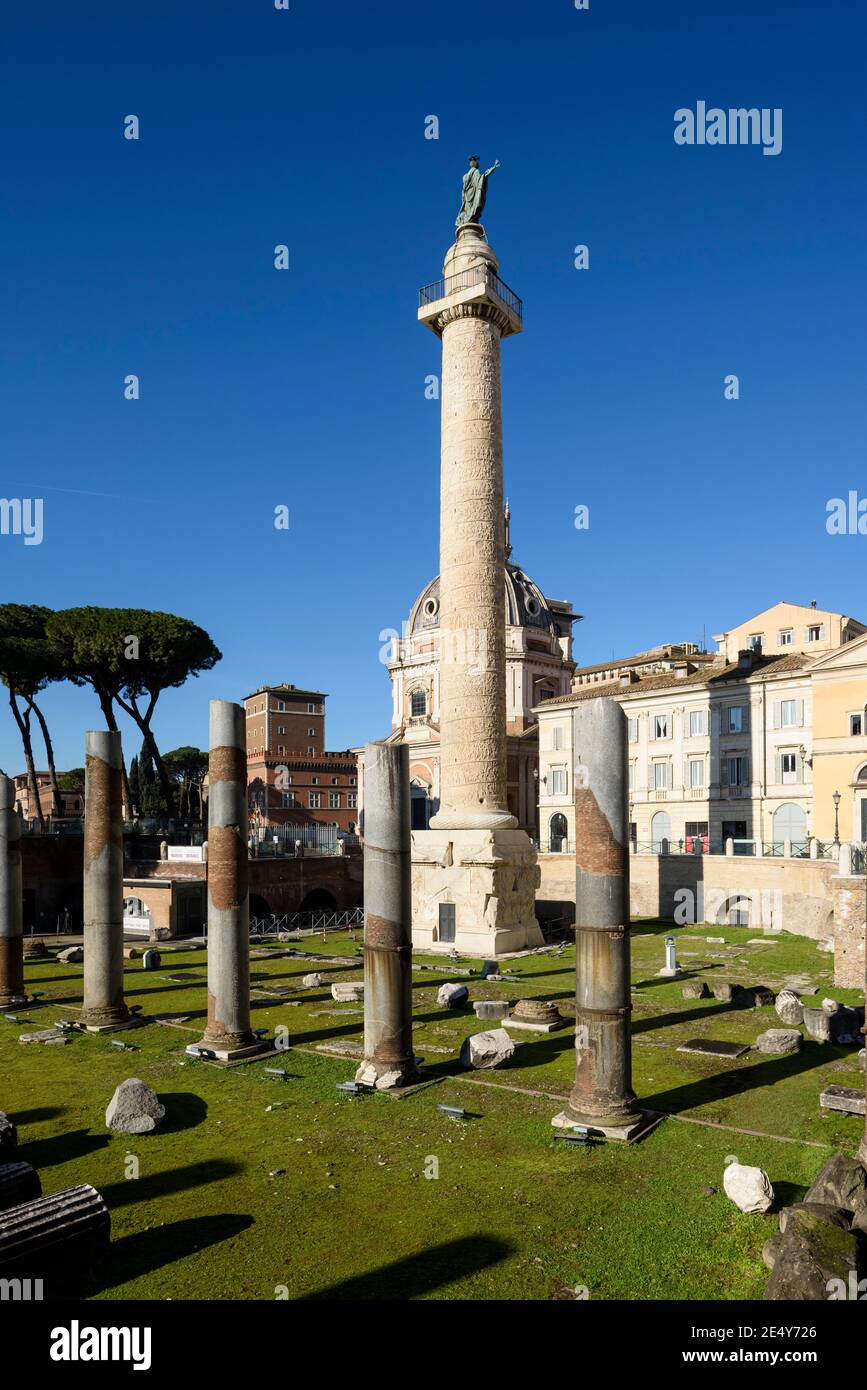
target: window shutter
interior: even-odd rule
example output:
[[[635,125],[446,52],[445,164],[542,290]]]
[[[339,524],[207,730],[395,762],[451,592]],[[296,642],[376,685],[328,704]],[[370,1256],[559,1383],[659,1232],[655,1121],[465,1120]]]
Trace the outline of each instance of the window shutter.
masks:
[[[781,755],[778,751],[775,755],[775,770],[774,780],[777,785],[782,784],[782,759]]]
[[[804,780],[804,770],[803,759],[800,753],[796,753],[795,758],[795,771],[796,781],[801,784]]]
[[[781,709],[781,702],[778,701],[773,703],[773,729],[780,729],[782,724]]]
[[[743,785],[747,786],[751,783],[750,768],[750,758],[748,754],[744,756],[743,763]]]
[[[729,764],[727,756],[723,755],[721,759],[721,784],[725,786],[729,785]]]
[[[826,629],[823,623],[820,627],[820,640],[824,641],[826,636]]]
[[[647,766],[647,784],[648,790],[652,790],[655,786],[653,766],[654,768],[653,762],[649,762]]]
[[[749,704],[748,704],[743,707],[743,731],[748,732],[750,728],[750,720],[751,712]]]
[[[796,724],[799,728],[804,726],[804,700],[796,700]]]
[[[688,788],[690,785],[690,768],[688,760],[683,759],[682,784],[684,788]]]

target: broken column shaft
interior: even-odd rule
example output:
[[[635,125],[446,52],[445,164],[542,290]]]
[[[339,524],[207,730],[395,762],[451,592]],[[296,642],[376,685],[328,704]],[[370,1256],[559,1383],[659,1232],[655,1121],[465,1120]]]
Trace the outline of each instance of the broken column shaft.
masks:
[[[208,903],[208,1019],[201,1045],[223,1057],[256,1047],[256,1041],[250,1026],[248,845],[247,778],[245,712],[243,706],[227,701],[210,701],[207,891]]]
[[[372,743],[365,746],[364,896],[365,908],[364,965],[364,1060],[355,1078],[383,1089],[407,1084],[416,1074],[412,1040],[411,916],[411,844],[408,746]]]
[[[597,698],[580,703],[574,711],[576,891],[576,1079],[564,1117],[566,1121],[609,1131],[626,1131],[642,1120],[631,1084],[628,813],[627,722],[623,710],[615,700]]]
[[[40,1197],[0,1212],[0,1265],[19,1265],[24,1273],[41,1277],[52,1272],[55,1263],[65,1254],[78,1259],[85,1244],[88,1248],[107,1245],[110,1232],[110,1215],[104,1199],[91,1185],[83,1184],[44,1197]]]
[[[130,1016],[124,999],[123,982],[123,849],[121,736],[117,730],[86,732],[85,751],[84,883],[84,992],[82,1022],[93,1029],[128,1024]]]
[[[0,1007],[9,1007],[25,1003],[23,963],[22,887],[22,871],[19,816],[15,806],[15,790],[13,781],[0,773]]]

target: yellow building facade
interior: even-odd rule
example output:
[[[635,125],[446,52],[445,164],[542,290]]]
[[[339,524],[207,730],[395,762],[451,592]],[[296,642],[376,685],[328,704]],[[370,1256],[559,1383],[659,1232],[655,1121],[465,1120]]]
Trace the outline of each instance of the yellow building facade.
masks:
[[[833,839],[835,830],[835,792],[840,794],[836,817],[841,841],[860,843],[867,841],[867,635],[862,635],[818,660],[810,669],[812,690],[813,816],[814,834],[823,839]]]

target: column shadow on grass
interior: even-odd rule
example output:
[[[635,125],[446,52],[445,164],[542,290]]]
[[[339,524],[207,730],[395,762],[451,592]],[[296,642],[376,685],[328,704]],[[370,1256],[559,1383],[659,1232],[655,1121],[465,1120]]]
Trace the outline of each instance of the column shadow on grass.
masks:
[[[212,1159],[182,1167],[174,1168],[132,1180],[126,1180],[100,1187],[100,1192],[110,1209],[153,1200],[230,1177],[244,1170],[242,1164],[222,1159]]]
[[[76,1291],[77,1298],[87,1298],[149,1274],[156,1270],[182,1261],[205,1249],[237,1236],[254,1224],[254,1217],[244,1214],[216,1214],[211,1216],[188,1218],[153,1229],[112,1240],[106,1252],[86,1270]],[[178,1296],[183,1297],[183,1290],[179,1287]]]
[[[12,1112],[8,1117],[18,1126],[39,1123],[53,1118],[65,1112],[66,1107],[44,1107]]]
[[[715,1102],[788,1079],[823,1065],[832,1059],[831,1050],[823,1045],[809,1043],[798,1053],[766,1060],[753,1065],[736,1066],[655,1094],[641,1096],[642,1108],[661,1110],[670,1113],[677,1113]],[[815,1102],[818,1110],[818,1094]]]
[[[479,1234],[457,1239],[434,1246],[420,1253],[339,1282],[302,1296],[298,1301],[338,1301],[409,1300],[421,1297],[503,1261],[515,1251],[515,1245],[499,1238]]]
[[[16,1158],[30,1163],[37,1171],[84,1157],[108,1146],[110,1139],[109,1135],[93,1135],[86,1129],[68,1130],[58,1135],[20,1143],[15,1153]]]

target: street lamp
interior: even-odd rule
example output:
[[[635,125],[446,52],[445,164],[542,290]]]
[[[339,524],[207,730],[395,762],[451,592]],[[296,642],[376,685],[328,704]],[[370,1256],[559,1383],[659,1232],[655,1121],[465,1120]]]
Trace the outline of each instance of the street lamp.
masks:
[[[835,821],[834,844],[839,846],[840,842],[839,833],[839,806],[841,799],[841,794],[835,790],[832,797],[835,809]]]

